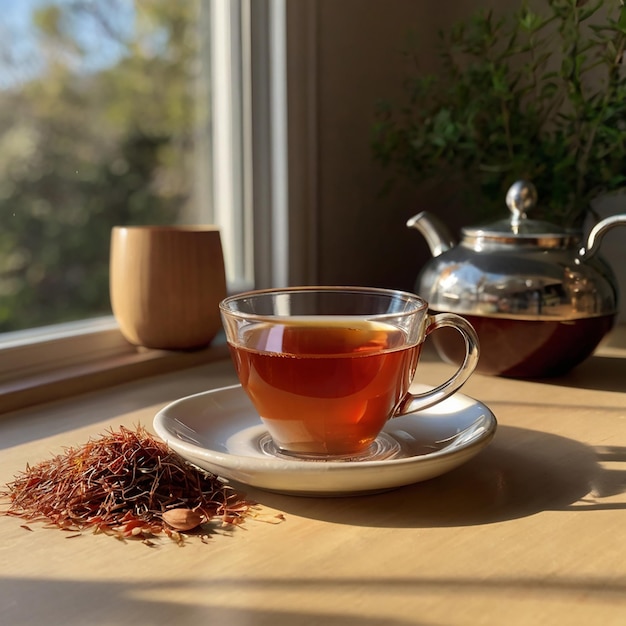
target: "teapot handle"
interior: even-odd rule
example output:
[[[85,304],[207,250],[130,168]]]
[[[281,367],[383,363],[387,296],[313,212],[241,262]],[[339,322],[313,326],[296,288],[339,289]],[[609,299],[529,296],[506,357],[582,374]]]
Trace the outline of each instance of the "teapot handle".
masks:
[[[597,252],[600,246],[602,239],[606,232],[615,226],[623,225],[626,226],[626,214],[621,214],[606,218],[596,224],[589,234],[587,239],[586,246],[581,247],[578,253],[578,257],[583,261],[591,259]]]

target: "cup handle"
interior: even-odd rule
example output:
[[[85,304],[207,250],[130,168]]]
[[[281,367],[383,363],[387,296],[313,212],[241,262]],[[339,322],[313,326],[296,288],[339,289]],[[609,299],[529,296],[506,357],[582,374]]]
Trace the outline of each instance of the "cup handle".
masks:
[[[452,313],[441,313],[433,315],[429,315],[426,320],[425,338],[435,330],[445,327],[452,327],[461,334],[465,343],[465,357],[463,362],[454,374],[446,381],[433,389],[426,392],[415,394],[408,393],[399,405],[394,414],[395,417],[419,411],[432,406],[444,400],[460,389],[474,371],[478,363],[479,353],[479,341],[476,332],[469,322],[462,317]]]

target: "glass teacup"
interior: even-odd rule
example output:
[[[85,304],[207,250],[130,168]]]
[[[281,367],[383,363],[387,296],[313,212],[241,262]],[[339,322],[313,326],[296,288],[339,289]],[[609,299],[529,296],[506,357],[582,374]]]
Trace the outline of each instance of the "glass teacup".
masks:
[[[265,444],[275,455],[319,460],[387,458],[396,454],[399,443],[380,435],[387,420],[433,406],[453,394],[465,383],[476,367],[479,353],[478,339],[472,326],[460,316],[446,313],[430,314],[425,300],[412,293],[365,287],[295,287],[248,292],[225,298],[220,305],[222,320],[238,378],[270,434]],[[416,394],[408,392],[418,365],[422,345],[427,335],[442,327],[452,327],[462,335],[465,345],[464,361],[448,380],[431,390]]]

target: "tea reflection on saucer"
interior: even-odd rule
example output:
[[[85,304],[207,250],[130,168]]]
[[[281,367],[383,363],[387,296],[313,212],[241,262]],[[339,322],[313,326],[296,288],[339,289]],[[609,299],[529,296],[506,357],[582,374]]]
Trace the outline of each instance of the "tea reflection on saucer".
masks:
[[[258,444],[259,448],[268,456],[290,460],[298,460],[308,462],[349,462],[378,461],[391,459],[401,456],[403,452],[399,441],[385,433],[381,433],[372,444],[360,453],[340,456],[333,455],[332,457],[317,455],[307,455],[301,454],[295,455],[280,449],[274,442],[269,433],[265,433],[260,438]]]

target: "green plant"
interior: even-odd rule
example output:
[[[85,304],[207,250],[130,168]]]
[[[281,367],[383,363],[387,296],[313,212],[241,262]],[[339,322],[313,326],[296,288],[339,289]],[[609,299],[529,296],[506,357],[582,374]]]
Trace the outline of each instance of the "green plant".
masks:
[[[546,15],[541,15],[524,4],[514,15],[496,18],[491,11],[483,11],[440,34],[440,68],[436,75],[418,75],[406,81],[407,102],[401,109],[382,102],[378,108],[372,144],[375,158],[387,167],[417,183],[454,179],[468,201],[482,210],[481,217],[503,214],[505,192],[514,181],[523,178],[533,181],[538,190],[540,207],[532,215],[574,228],[580,227],[596,196],[621,190],[626,184],[626,76],[623,57],[626,44],[626,10],[618,0],[546,0]],[[418,71],[419,59],[415,48],[407,54]]]

